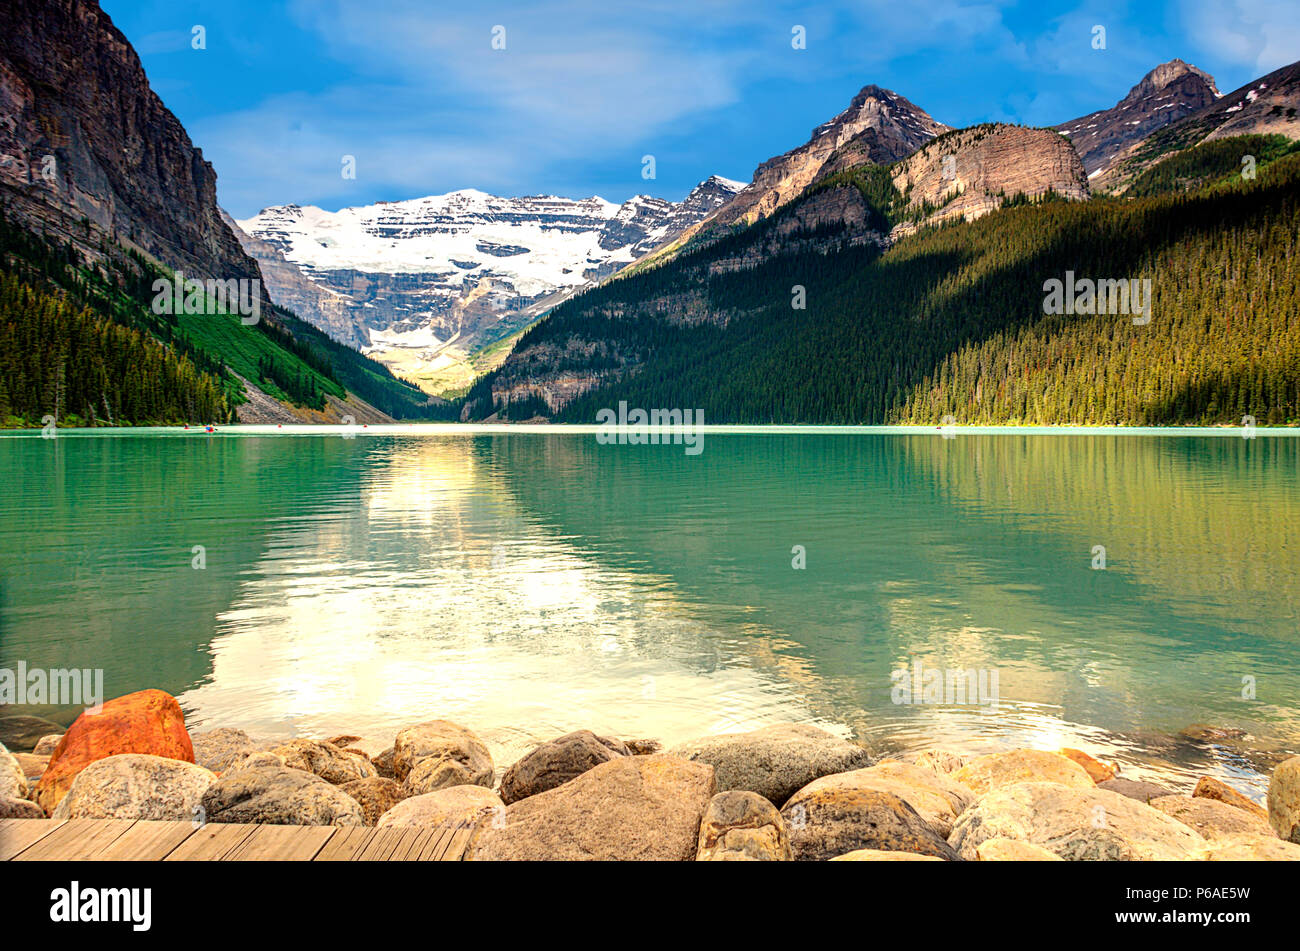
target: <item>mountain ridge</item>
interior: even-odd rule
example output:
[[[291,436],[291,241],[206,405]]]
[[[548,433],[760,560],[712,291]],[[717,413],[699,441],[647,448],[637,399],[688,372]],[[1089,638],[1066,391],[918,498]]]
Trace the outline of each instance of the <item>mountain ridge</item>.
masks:
[[[857,141],[875,164],[886,164],[906,157],[926,142],[950,128],[898,94],[873,83],[861,89],[839,114],[814,128],[807,142],[759,164],[750,184],[708,219],[709,226],[723,226],[740,223],[749,224],[766,216],[796,195],[815,180],[829,161],[846,146]]]
[[[1121,194],[1134,179],[1163,159],[1206,142],[1235,136],[1281,134],[1294,141],[1300,139],[1300,61],[1280,68],[1246,83],[1234,90],[1218,97],[1174,122],[1127,146],[1097,177],[1095,184],[1100,189]]]
[[[1071,139],[1089,175],[1096,176],[1106,171],[1129,146],[1146,138],[1159,129],[1176,122],[1220,97],[1212,75],[1176,58],[1151,69],[1115,106],[1096,111],[1053,127]]]

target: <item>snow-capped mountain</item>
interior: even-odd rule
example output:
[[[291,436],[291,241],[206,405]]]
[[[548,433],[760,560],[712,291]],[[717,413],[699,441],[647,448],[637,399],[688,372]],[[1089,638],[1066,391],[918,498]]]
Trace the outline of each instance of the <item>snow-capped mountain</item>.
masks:
[[[261,261],[271,297],[342,341],[363,348],[401,375],[438,389],[465,385],[486,366],[474,358],[486,347],[532,322],[537,316],[577,290],[608,275],[707,217],[741,190],[744,184],[714,176],[699,184],[681,203],[637,195],[620,205],[598,198],[572,199],[552,196],[500,197],[469,189],[436,196],[330,211],[311,206],[274,206],[238,223],[245,250]],[[318,301],[286,266],[287,262],[321,290]],[[347,319],[339,320],[339,299],[343,299]]]

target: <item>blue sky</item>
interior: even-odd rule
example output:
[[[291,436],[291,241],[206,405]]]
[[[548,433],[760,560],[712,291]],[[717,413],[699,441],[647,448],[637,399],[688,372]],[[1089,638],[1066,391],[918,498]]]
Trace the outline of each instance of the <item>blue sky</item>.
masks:
[[[1154,65],[1177,56],[1210,72],[1224,93],[1300,57],[1300,23],[1296,0],[1207,0],[1057,3],[1041,0],[911,0],[800,3],[758,0],[491,2],[450,3],[404,0],[102,0],[102,5],[140,53],[152,85],[217,169],[219,201],[238,218],[287,202],[333,208],[474,188],[505,195],[554,194],[621,201],[640,192],[677,200],[710,173],[748,182],[757,163],[806,142],[812,128],[836,114],[868,82],[891,88],[951,126],[994,120],[1048,126],[1113,104]],[[656,180],[642,179],[642,156],[655,156]],[[1106,28],[1106,50],[1091,48],[1095,25]],[[791,48],[792,28],[805,27],[806,49]],[[341,175],[344,155],[355,155],[356,179]],[[192,49],[193,27],[205,28],[206,49]],[[496,26],[504,27],[505,49],[491,47]]]

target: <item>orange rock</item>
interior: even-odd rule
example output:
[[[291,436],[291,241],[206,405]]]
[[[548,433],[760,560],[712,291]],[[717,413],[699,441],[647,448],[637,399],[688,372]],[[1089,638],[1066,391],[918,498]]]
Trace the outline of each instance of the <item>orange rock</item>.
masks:
[[[194,763],[192,743],[184,724],[184,715],[176,699],[162,690],[148,689],[107,701],[99,714],[84,713],[73,723],[55,749],[35,791],[34,799],[50,814],[67,793],[78,773],[93,762],[116,754],[129,753],[151,754]]]
[[[1192,798],[1204,798],[1218,801],[1240,809],[1267,821],[1268,813],[1264,808],[1226,784],[1212,777],[1204,776],[1199,779],[1192,794]]]
[[[1117,773],[1116,768],[1099,760],[1080,750],[1071,748],[1063,748],[1059,750],[1060,755],[1065,756],[1084,768],[1094,783],[1098,783],[1114,779]]]

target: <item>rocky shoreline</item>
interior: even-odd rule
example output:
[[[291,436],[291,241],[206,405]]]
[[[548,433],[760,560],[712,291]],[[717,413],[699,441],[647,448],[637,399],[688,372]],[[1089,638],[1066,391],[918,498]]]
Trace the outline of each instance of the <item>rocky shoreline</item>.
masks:
[[[934,749],[903,758],[876,758],[865,748],[808,725],[778,725],[751,732],[704,737],[664,750],[656,740],[612,738],[581,729],[541,744],[502,771],[473,731],[444,720],[428,720],[400,730],[382,754],[368,755],[355,735],[258,743],[242,730],[225,728],[189,735],[179,703],[163,691],[147,690],[106,702],[98,715],[83,714],[64,734],[30,737],[31,751],[12,753],[0,745],[0,818],[132,818],[217,823],[407,827],[469,830],[466,860],[930,860],[1300,860],[1300,755],[1282,761],[1272,772],[1266,809],[1217,779],[1205,776],[1186,791],[1117,776],[1117,769],[1081,751],[1020,749],[977,756]]]

